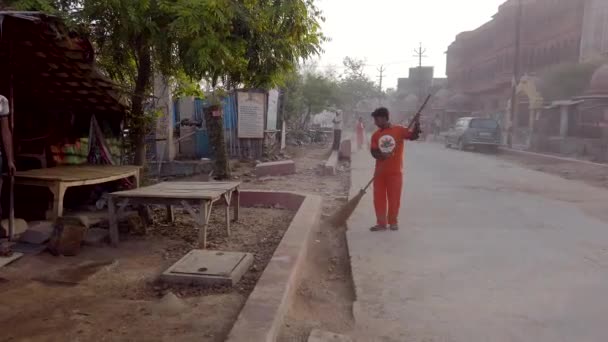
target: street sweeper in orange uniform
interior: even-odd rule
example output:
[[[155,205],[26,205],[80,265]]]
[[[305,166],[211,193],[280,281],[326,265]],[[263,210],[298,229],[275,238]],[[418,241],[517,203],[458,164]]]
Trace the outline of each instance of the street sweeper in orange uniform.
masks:
[[[371,154],[376,159],[375,174],[373,185],[374,206],[378,223],[369,230],[373,231],[398,230],[398,217],[402,192],[403,180],[403,164],[405,140],[418,140],[421,134],[420,124],[419,120],[415,120],[412,127],[405,127],[400,125],[392,124],[389,119],[389,111],[385,108],[378,108],[371,114],[378,129],[371,137]]]

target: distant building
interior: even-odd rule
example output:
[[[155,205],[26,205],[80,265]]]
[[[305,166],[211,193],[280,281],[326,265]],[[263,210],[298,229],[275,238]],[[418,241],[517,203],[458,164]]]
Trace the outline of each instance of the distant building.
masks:
[[[505,112],[511,92],[515,51],[515,28],[517,9],[517,0],[508,0],[502,5],[492,19],[475,30],[461,33],[449,47],[447,53],[447,65],[448,87],[457,94],[469,95],[472,100],[467,111],[483,113],[489,115],[499,112]],[[585,55],[590,56],[595,54],[594,49],[602,44],[596,43],[604,38],[608,16],[595,17],[593,8],[602,9],[606,8],[606,0],[568,0],[564,1],[546,0],[523,0],[523,6],[521,26],[521,45],[520,58],[521,74],[532,74],[552,65],[569,62],[578,62],[581,57],[581,41],[586,41]],[[595,23],[586,23],[585,15],[594,17]],[[593,37],[588,38],[590,30],[597,30],[600,34],[593,33]],[[583,35],[583,26],[587,34]]]
[[[398,78],[398,85],[397,89],[398,93],[407,94],[414,94],[427,93],[430,91],[438,89],[445,85],[447,82],[447,78],[434,78],[434,67],[428,66],[421,67],[413,67],[409,69],[409,78]]]
[[[608,0],[522,0],[521,34],[519,59],[520,75],[516,89],[513,121],[506,114],[511,108],[510,100],[514,76],[516,29],[518,0],[509,0],[502,4],[492,19],[473,31],[460,33],[449,47],[447,53],[448,92],[443,94],[444,101],[438,102],[434,109],[443,113],[444,122],[451,123],[456,116],[476,115],[493,117],[502,121],[502,127],[510,129],[513,147],[531,150],[580,156],[598,161],[608,161],[608,152],[606,145],[608,132],[608,64],[595,70],[587,91],[570,89],[573,94],[560,94],[566,98],[555,99],[547,90],[547,86],[560,83],[550,83],[543,72],[549,67],[559,64],[587,63],[591,69],[600,57],[608,57]]]

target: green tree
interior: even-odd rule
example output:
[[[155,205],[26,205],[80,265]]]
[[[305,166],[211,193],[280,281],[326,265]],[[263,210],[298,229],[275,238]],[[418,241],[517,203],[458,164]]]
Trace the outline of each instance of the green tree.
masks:
[[[282,119],[289,125],[295,122],[299,122],[299,118],[304,111],[303,96],[303,75],[297,71],[291,73],[286,79],[282,89],[283,96],[282,100],[283,104],[283,115]]]
[[[284,97],[284,108],[285,118],[292,127],[299,129],[305,129],[308,125],[312,116],[324,110],[335,109],[338,105],[338,84],[331,71],[321,74],[314,67],[310,68],[301,68],[300,71],[291,73],[288,78],[283,89]]]
[[[312,115],[328,109],[335,108],[337,104],[337,85],[334,79],[322,74],[309,73],[304,76],[304,80],[302,92],[303,104],[305,110],[305,114],[300,122],[300,127],[303,128],[307,127],[310,121]]]
[[[201,45],[210,44],[205,31],[207,27],[206,18],[200,16],[208,4],[203,4],[199,1],[190,0],[197,6],[180,9],[184,13],[176,23],[174,28],[181,32],[179,39],[180,53],[178,57],[188,74],[197,79],[205,79],[212,89],[211,101],[219,106],[220,97],[215,95],[237,87],[269,89],[286,83],[300,61],[317,54],[325,38],[320,31],[321,14],[312,0],[254,0],[231,2],[235,7],[229,16],[230,30],[224,32],[212,45],[215,49],[200,49]],[[208,128],[215,150],[217,166],[216,171],[221,175],[229,175],[227,159],[224,150],[222,121],[219,117],[211,115],[218,107],[208,109],[206,116]],[[216,10],[226,10],[223,6]],[[200,26],[192,25],[198,22]]]
[[[594,72],[597,68],[606,62],[606,60],[598,60],[585,63],[581,63],[561,64],[550,67],[543,71],[540,76],[539,89],[545,101],[551,101],[567,99],[577,96],[582,95],[587,89]]]
[[[373,81],[364,73],[365,63],[364,61],[348,57],[346,57],[343,62],[345,69],[344,75],[338,84],[339,88],[338,101],[340,105],[346,112],[348,114],[352,115],[363,102],[377,99],[381,94],[381,92]]]
[[[204,80],[213,88],[212,95],[240,86],[269,88],[285,82],[285,76],[295,69],[299,61],[318,53],[324,38],[320,31],[321,14],[312,0],[69,0],[11,0],[13,8],[54,12],[67,18],[89,36],[96,48],[98,65],[113,79],[129,90],[131,106],[128,119],[136,141],[136,162],[142,165],[145,160],[145,138],[147,123],[146,104],[151,98],[152,79],[155,73],[183,80],[183,74],[195,81]],[[221,121],[215,117],[209,123],[210,133],[216,132],[220,137],[216,145],[216,154],[223,163],[219,168],[226,171],[221,173],[227,176],[228,172],[223,143]],[[212,96],[212,101],[219,104],[219,96]]]

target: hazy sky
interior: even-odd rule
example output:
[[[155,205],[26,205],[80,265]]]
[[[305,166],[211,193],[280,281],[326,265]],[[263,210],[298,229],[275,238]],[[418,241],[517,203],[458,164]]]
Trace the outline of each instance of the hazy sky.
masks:
[[[435,76],[445,77],[445,51],[458,33],[476,28],[491,18],[505,0],[317,0],[317,4],[324,13],[326,21],[323,25],[324,33],[332,39],[324,47],[325,52],[318,63],[322,67],[334,64],[339,72],[342,68],[342,60],[346,55],[367,60],[367,73],[377,79],[379,65],[384,64],[386,69],[383,88],[396,87],[397,77],[407,77],[409,67],[417,65],[418,61],[413,55],[420,42],[425,46],[427,58],[423,59],[423,65],[435,65]]]

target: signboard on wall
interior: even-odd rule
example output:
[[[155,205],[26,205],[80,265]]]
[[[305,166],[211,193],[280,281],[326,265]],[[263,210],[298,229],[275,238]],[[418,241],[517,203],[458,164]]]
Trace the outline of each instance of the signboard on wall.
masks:
[[[279,95],[279,91],[276,89],[271,89],[268,94],[268,104],[266,130],[277,130],[278,105]]]
[[[251,92],[239,91],[237,93],[238,127],[238,138],[243,138],[264,139],[264,134],[265,98],[265,93],[257,92]]]

